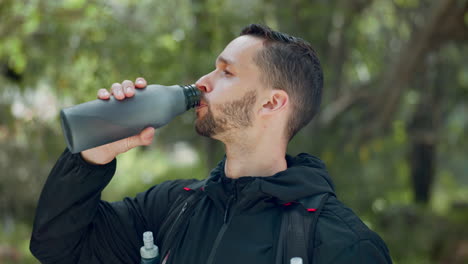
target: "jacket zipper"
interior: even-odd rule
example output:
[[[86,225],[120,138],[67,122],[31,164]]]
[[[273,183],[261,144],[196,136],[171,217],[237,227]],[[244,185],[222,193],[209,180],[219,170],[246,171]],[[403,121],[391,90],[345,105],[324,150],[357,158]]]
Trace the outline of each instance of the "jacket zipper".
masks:
[[[232,194],[228,200],[226,208],[224,214],[224,219],[223,224],[218,234],[214,243],[208,259],[207,264],[212,264],[217,251],[217,249],[224,235],[224,234],[228,227],[233,214],[231,213],[230,212],[232,204],[236,200],[235,198],[235,194]]]
[[[172,225],[170,230],[168,231],[171,232],[172,232],[173,226],[174,228],[175,223],[177,223],[181,216],[185,211],[187,207],[188,203],[189,202],[185,202],[181,210],[174,221],[174,224]]]
[[[174,221],[174,223],[171,227],[169,231],[171,233],[174,226],[176,222],[177,223],[181,216],[185,211],[187,208],[188,202],[185,202],[181,210]],[[163,263],[165,264],[167,261],[170,254],[171,250],[169,249],[163,259]],[[172,238],[168,244],[172,244],[173,240]]]

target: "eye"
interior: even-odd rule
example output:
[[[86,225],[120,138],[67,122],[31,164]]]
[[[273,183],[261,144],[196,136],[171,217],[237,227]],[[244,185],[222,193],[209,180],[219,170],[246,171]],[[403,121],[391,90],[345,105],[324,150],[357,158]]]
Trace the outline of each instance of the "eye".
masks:
[[[228,76],[232,76],[232,73],[227,70],[224,70],[222,71],[224,75]]]

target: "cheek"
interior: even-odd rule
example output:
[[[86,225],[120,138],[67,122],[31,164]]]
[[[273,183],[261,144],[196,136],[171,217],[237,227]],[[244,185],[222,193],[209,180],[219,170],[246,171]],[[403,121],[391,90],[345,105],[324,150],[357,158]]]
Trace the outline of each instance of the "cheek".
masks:
[[[209,93],[205,94],[205,96],[210,105],[214,105],[221,104],[225,103],[228,99],[228,98],[232,96],[232,93],[229,92],[224,89],[217,87],[219,89],[215,89]]]
[[[223,104],[213,104],[211,105],[205,109],[205,113],[209,113],[213,116],[215,117],[219,115],[220,111],[222,111],[221,107],[219,107]]]
[[[233,101],[238,99],[242,97],[245,93],[245,92],[242,86],[219,86],[214,89],[214,90],[207,94],[206,93],[206,98],[211,102],[215,104],[220,104]]]

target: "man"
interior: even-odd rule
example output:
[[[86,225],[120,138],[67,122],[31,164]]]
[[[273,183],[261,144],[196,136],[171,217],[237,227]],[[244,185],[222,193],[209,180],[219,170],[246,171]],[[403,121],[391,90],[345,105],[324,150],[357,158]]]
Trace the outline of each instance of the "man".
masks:
[[[315,208],[309,208],[301,202],[303,198],[325,197],[314,235],[307,234],[309,263],[391,263],[387,247],[377,234],[368,229],[353,212],[336,199],[332,183],[322,162],[313,156],[303,154],[293,157],[286,155],[287,144],[294,135],[311,120],[319,108],[323,80],[322,71],[317,57],[310,45],[303,40],[280,33],[260,25],[250,25],[243,30],[240,36],[232,41],[217,58],[215,70],[197,80],[196,85],[202,92],[201,104],[196,110],[197,117],[195,125],[197,133],[224,142],[227,155],[211,173],[207,181],[185,180],[168,181],[155,186],[132,199],[127,198],[120,202],[110,203],[100,200],[100,193],[114,175],[117,155],[137,146],[150,144],[154,134],[154,128],[147,128],[138,135],[76,154],[65,150],[49,176],[39,202],[31,242],[31,252],[44,263],[138,263],[142,232],[149,230],[159,237],[171,231],[170,243],[165,239],[160,239],[163,263],[227,263],[248,263],[265,264],[278,263],[278,255],[282,252],[279,245],[282,216],[286,206],[292,205],[303,214],[314,214]],[[138,78],[135,85],[130,81],[112,85],[111,94],[104,89],[98,92],[98,98],[105,100],[113,96],[119,100],[134,96],[135,88],[146,87],[146,80]],[[201,188],[196,190],[200,197],[193,205],[185,222],[174,230],[164,230],[169,220],[177,222],[186,209],[186,203],[180,211],[170,209],[185,201],[179,198],[198,184]]]

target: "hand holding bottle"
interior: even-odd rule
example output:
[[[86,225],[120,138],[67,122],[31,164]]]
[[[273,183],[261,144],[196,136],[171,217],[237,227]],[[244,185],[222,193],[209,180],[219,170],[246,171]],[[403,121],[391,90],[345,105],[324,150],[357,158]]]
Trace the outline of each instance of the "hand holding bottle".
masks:
[[[81,152],[81,155],[84,160],[92,164],[105,164],[110,162],[118,155],[138,146],[143,146],[150,145],[154,137],[155,129],[152,127],[147,127],[138,134],[133,136],[122,139],[114,142],[90,149]],[[147,87],[147,83],[145,79],[140,77],[136,79],[135,85],[132,81],[126,80],[121,83],[114,83],[111,88],[111,92],[109,92],[105,89],[100,89],[98,92],[98,98],[102,100],[109,100],[112,96],[118,100],[123,100],[135,96],[135,88],[139,89]]]

